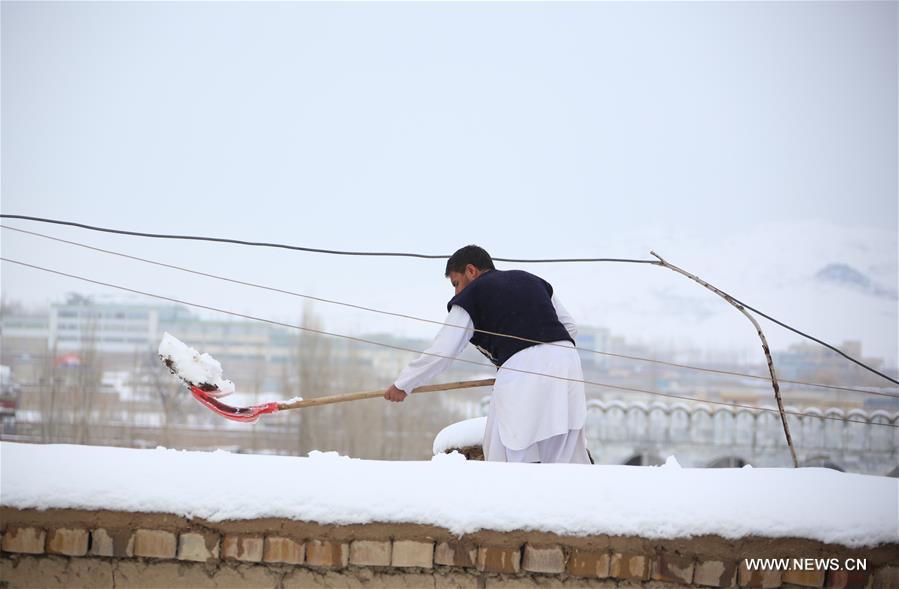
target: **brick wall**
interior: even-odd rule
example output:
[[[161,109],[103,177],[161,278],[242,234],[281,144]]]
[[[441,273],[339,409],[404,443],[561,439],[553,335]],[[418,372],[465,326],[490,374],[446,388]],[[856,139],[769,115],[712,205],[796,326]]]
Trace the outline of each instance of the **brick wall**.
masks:
[[[425,587],[436,589],[539,587],[732,587],[899,588],[899,543],[860,550],[795,538],[747,538],[731,540],[714,536],[666,540],[611,536],[569,537],[546,533],[482,531],[459,538],[438,527],[410,524],[382,524],[335,526],[276,519],[218,522],[185,519],[173,515],[63,510],[46,511],[1,509],[2,555],[0,559],[0,587],[350,587]],[[866,558],[867,572],[824,571],[748,573],[743,558]]]

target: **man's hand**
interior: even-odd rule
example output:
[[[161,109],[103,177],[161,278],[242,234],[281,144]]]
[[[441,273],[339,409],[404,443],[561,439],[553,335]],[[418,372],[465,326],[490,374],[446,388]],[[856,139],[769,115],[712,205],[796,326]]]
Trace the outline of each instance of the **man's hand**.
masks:
[[[407,394],[403,391],[399,389],[394,385],[390,385],[392,386],[385,392],[384,397],[387,400],[395,402],[402,402],[406,398]]]

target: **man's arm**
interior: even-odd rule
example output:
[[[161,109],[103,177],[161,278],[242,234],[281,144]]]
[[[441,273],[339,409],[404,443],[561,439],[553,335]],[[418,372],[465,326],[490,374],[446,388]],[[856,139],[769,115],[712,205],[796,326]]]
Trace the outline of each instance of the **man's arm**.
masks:
[[[567,310],[561,303],[556,295],[554,293],[551,299],[559,320],[568,332],[573,340],[576,340],[577,330],[577,326],[573,318]]]
[[[384,394],[385,399],[398,402],[403,401],[412,390],[429,381],[449,367],[452,362],[464,349],[466,344],[473,335],[473,323],[467,311],[458,305],[453,305],[441,329],[428,349],[404,369],[394,383]]]

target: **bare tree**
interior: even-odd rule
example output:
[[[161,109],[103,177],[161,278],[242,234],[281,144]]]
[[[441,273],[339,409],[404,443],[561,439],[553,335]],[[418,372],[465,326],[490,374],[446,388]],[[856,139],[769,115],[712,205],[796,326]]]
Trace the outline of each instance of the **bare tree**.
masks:
[[[306,331],[302,331],[298,339],[296,358],[300,395],[306,398],[313,398],[326,395],[334,390],[334,382],[337,372],[333,364],[332,343],[324,336]],[[316,409],[315,415],[308,414],[303,416],[303,424],[300,430],[299,451],[304,454],[323,445],[332,446],[332,436],[327,423],[333,419],[333,405]],[[302,326],[311,329],[322,330],[323,326],[321,318],[315,312],[311,301],[305,301],[303,308]]]
[[[75,433],[74,440],[76,444],[88,444],[91,418],[94,406],[94,402],[102,381],[102,367],[101,360],[97,351],[98,319],[92,315],[86,326],[82,328],[81,333],[78,370],[71,396],[72,402],[71,411]]]
[[[141,372],[147,374],[150,388],[153,393],[158,399],[161,405],[163,426],[162,431],[162,443],[166,446],[171,445],[171,429],[179,410],[181,403],[180,393],[181,383],[167,377],[165,371],[159,369],[159,356],[155,350],[148,350],[142,355],[143,361],[140,367]]]
[[[57,398],[61,380],[56,362],[58,351],[56,341],[52,347],[48,346],[47,351],[40,364],[37,379],[38,406],[41,417],[41,443],[55,443],[55,425]]]

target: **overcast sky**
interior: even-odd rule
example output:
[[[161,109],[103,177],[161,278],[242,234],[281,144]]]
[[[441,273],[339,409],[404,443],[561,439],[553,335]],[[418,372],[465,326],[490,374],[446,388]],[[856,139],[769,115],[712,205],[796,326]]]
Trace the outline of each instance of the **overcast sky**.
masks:
[[[143,231],[199,234],[328,248],[448,253],[474,242],[500,257],[604,256],[648,259],[651,249],[771,315],[832,342],[861,339],[867,352],[897,363],[897,6],[896,2],[620,3],[2,3],[2,211]],[[441,320],[452,292],[440,261],[341,257],[190,242],[165,242],[8,221],[12,225],[272,286]],[[758,352],[758,341],[749,323],[722,300],[674,272],[646,265],[520,266],[548,278],[575,318],[635,340]],[[302,301],[127,262],[3,230],[2,255],[105,281],[266,317],[297,320]],[[67,292],[110,293],[114,291],[3,264],[3,295],[36,304],[57,301]],[[434,326],[316,305],[326,327],[341,332],[383,331],[427,337]],[[782,348],[799,338],[766,322],[773,348]]]

